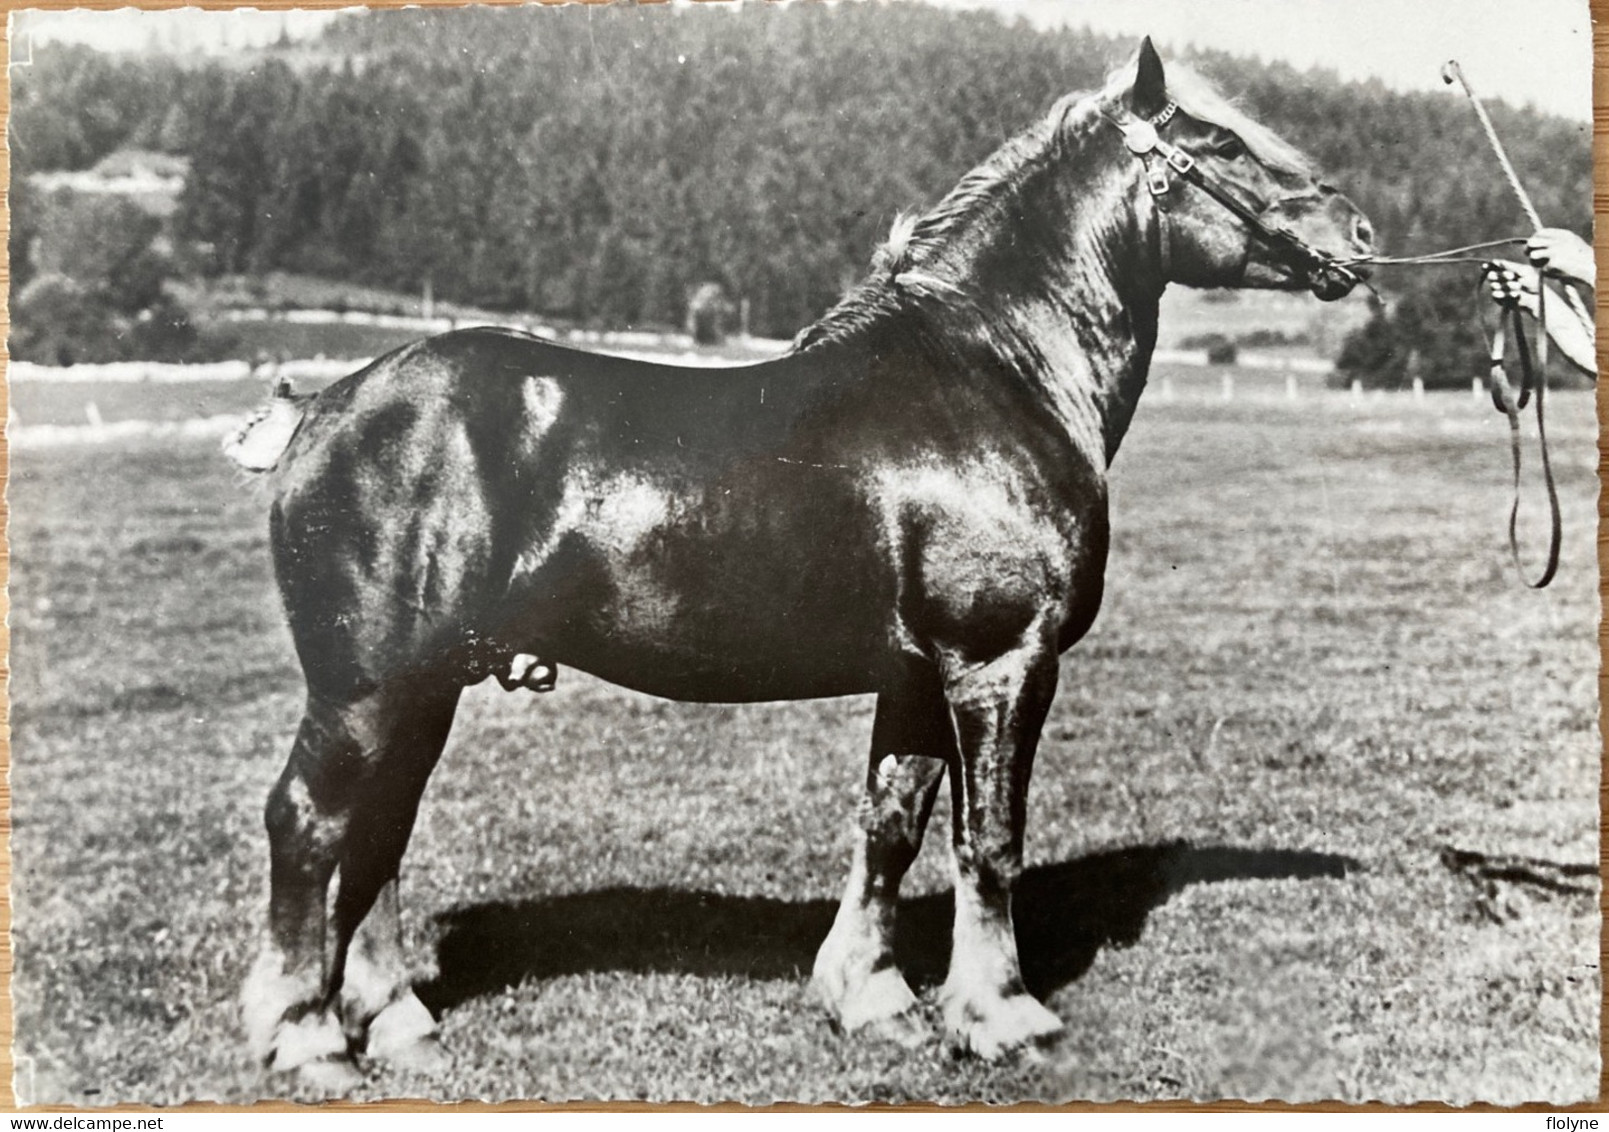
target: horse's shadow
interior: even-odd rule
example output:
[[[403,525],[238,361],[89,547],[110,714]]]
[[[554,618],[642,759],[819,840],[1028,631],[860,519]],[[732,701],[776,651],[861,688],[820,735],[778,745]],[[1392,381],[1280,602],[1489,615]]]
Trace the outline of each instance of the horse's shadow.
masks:
[[[617,888],[515,903],[490,903],[456,909],[442,915],[437,977],[417,989],[424,1003],[436,1013],[532,979],[595,971],[677,972],[696,975],[791,979],[807,973],[832,921],[836,903],[653,889]],[[1350,857],[1309,851],[1195,846],[1175,843],[1115,850],[1025,871],[1013,902],[1024,978],[1030,990],[1042,997],[1080,977],[1103,946],[1127,947],[1138,941],[1151,911],[1189,885],[1227,880],[1341,878],[1362,866]],[[948,965],[953,894],[947,891],[901,902],[895,957],[917,988],[941,981]]]

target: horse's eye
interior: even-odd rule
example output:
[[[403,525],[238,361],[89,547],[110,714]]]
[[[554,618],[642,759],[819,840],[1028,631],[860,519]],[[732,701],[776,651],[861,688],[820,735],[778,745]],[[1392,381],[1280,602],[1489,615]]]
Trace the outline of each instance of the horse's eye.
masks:
[[[1246,148],[1243,142],[1237,137],[1231,135],[1214,147],[1214,154],[1226,160],[1236,160],[1245,155]]]

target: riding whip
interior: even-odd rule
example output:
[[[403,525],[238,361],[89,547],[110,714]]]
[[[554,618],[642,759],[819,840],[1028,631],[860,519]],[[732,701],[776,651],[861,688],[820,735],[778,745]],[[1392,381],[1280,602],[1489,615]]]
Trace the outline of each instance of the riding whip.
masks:
[[[1470,84],[1457,60],[1451,58],[1443,65],[1441,77],[1448,86],[1456,83],[1461,86],[1472,106],[1509,185],[1519,202],[1534,230],[1542,230],[1545,226],[1521,181],[1506,151],[1484,106]],[[1566,299],[1573,311],[1585,321],[1591,322],[1591,316],[1573,287],[1565,285],[1563,289]]]

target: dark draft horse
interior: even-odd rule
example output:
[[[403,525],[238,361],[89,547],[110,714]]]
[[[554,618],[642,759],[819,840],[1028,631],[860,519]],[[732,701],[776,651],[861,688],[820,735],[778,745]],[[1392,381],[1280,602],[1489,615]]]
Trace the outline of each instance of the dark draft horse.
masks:
[[[266,1065],[336,1089],[355,1081],[354,1053],[420,1066],[441,1060],[435,1021],[413,992],[400,938],[397,876],[422,792],[447,738],[461,690],[493,674],[516,687],[566,664],[643,693],[687,701],[752,701],[877,694],[860,832],[840,909],[814,964],[814,992],[843,1029],[919,1040],[916,1000],[891,955],[897,893],[947,771],[952,794],[955,895],[952,962],[939,999],[950,1040],[987,1059],[1046,1038],[1062,1025],[1021,982],[1012,918],[1032,757],[1058,681],[1058,659],[1091,625],[1101,600],[1108,539],[1106,474],[1145,385],[1165,285],[1271,288],[1341,298],[1359,279],[1336,261],[1371,250],[1367,219],[1287,145],[1187,74],[1169,77],[1149,41],[1102,91],[1068,97],[970,173],[925,217],[898,222],[865,281],[776,360],[730,369],[681,368],[574,351],[528,335],[490,328],[456,331],[402,348],[312,397],[284,399],[233,439],[238,461],[273,473],[272,562],[307,686],[305,714],[265,814],[272,850],[268,938],[244,993],[248,1032]]]

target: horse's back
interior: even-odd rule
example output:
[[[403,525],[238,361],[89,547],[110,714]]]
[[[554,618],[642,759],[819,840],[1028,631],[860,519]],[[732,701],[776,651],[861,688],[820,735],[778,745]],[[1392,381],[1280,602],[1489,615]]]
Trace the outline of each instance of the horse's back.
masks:
[[[463,330],[409,346],[329,388],[314,401],[283,463],[272,520],[276,570],[309,677],[350,685],[377,684],[400,665],[441,664],[474,678],[511,650],[539,652],[619,682],[683,698],[778,699],[798,685],[817,695],[862,689],[867,657],[884,643],[892,583],[848,469],[812,458],[811,432],[788,438],[808,409],[785,373],[757,366],[718,370],[673,367],[574,350],[515,333]],[[868,606],[861,616],[845,616],[844,591]]]

